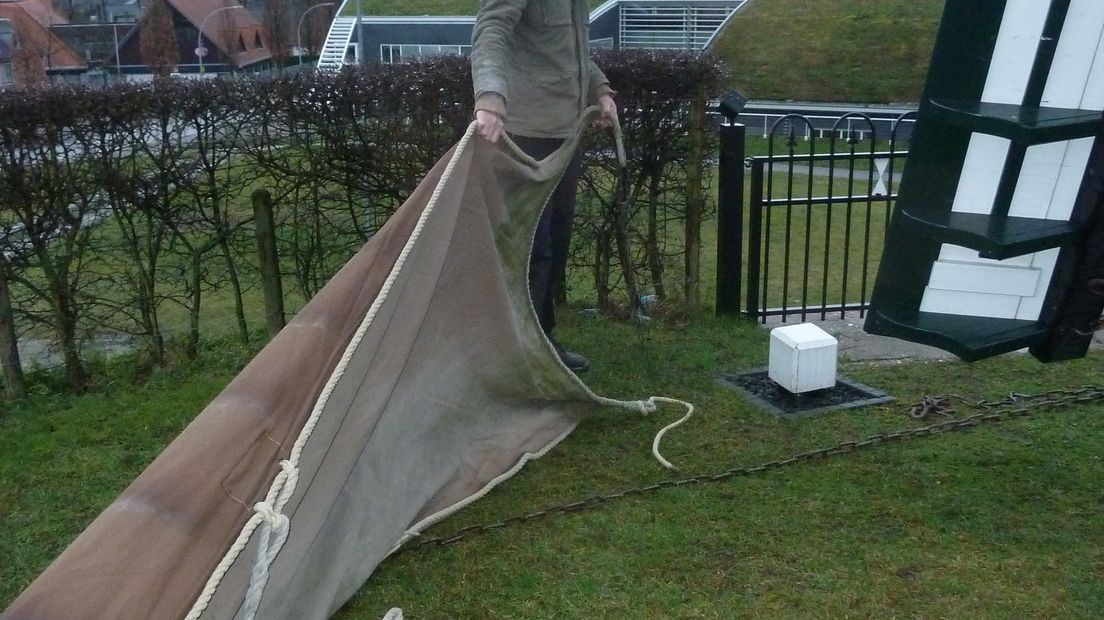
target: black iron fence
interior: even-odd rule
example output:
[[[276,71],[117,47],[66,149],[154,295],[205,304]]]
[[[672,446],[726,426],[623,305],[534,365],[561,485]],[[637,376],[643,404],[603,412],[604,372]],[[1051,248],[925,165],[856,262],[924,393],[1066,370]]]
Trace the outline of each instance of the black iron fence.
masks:
[[[841,115],[826,132],[802,115],[787,115],[776,120],[765,138],[748,140],[742,125],[728,124],[720,127],[719,216],[717,314],[736,314],[742,311],[750,318],[764,322],[772,316],[785,321],[791,317],[827,319],[828,313],[865,312],[905,161],[907,140],[901,130],[915,115],[911,112],[899,116],[888,128],[863,113]]]

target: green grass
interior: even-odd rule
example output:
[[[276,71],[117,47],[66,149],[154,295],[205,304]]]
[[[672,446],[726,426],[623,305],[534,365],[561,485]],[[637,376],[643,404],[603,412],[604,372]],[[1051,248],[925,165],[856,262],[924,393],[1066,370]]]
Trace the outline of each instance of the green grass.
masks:
[[[493,617],[729,618],[734,617],[1036,617],[1095,618],[1104,616],[1104,502],[1098,483],[1104,473],[1104,406],[1094,405],[911,442],[723,483],[668,490],[605,506],[592,512],[520,525],[445,549],[399,555],[383,563],[359,594],[337,616],[344,619],[377,618],[394,605],[416,618]],[[590,357],[595,368],[584,378],[599,394],[633,399],[658,394],[688,399],[700,407],[697,417],[668,436],[663,452],[689,475],[757,462],[846,439],[916,425],[902,410],[923,395],[953,392],[974,398],[1104,383],[1104,354],[1095,351],[1085,360],[1047,366],[1015,353],[979,363],[842,364],[842,373],[891,393],[899,404],[791,421],[774,419],[714,383],[715,374],[761,366],[767,361],[766,333],[743,321],[700,318],[686,325],[633,326],[602,319],[581,319],[568,312],[561,338]],[[5,606],[128,484],[240,369],[252,352],[210,337],[199,362],[177,364],[143,379],[130,357],[96,364],[96,393],[58,397],[55,375],[34,376],[33,399],[0,411],[0,607]],[[916,99],[941,2],[756,0],[723,36],[720,49],[731,55],[736,84],[753,97],[892,101]],[[648,419],[608,411],[586,421],[564,443],[483,500],[428,532],[433,536],[547,505],[669,478],[648,453],[652,436],[677,413],[667,408]],[[433,13],[436,6],[467,6],[458,13],[473,14],[475,3],[365,2],[365,14]],[[231,332],[229,296],[221,292],[204,302],[205,335]],[[703,298],[712,299],[713,226],[704,230]],[[255,288],[246,299],[254,327],[261,323]],[[169,310],[166,323],[178,329],[184,317]],[[589,293],[584,286],[571,298],[581,305]]]
[[[753,99],[767,99],[885,103],[918,101],[925,77],[944,0],[753,0],[730,23],[714,43],[713,51],[726,61],[732,74],[731,85]]]
[[[44,372],[31,378],[32,398],[16,406],[0,402],[0,537],[0,608],[5,607],[96,515],[141,472],[248,360],[250,353],[222,342],[205,352],[202,361],[155,372],[148,380],[135,383],[129,377],[139,370],[129,357],[94,365],[96,392],[80,396],[63,396],[56,393],[63,379]]]
[[[1098,486],[1104,471],[1104,409],[1098,404],[941,436],[727,482],[663,491],[585,513],[517,526],[444,549],[399,555],[385,562],[338,618],[376,618],[393,605],[418,618],[685,617],[1099,617],[1104,611],[1104,504]],[[667,437],[662,450],[686,475],[717,471],[872,433],[916,425],[903,410],[922,395],[951,392],[974,398],[1104,383],[1104,354],[1048,367],[1018,354],[978,363],[843,364],[841,372],[898,397],[899,404],[789,421],[774,419],[713,382],[717,372],[752,368],[766,363],[766,333],[743,321],[702,318],[682,327],[656,324],[641,328],[602,319],[583,319],[567,312],[561,338],[591,356],[594,369],[584,378],[599,394],[629,398],[668,395],[693,401],[700,413]],[[127,362],[119,361],[98,393],[79,397],[41,395],[0,415],[0,606],[6,605],[90,521],[231,378],[250,353],[218,342],[196,364],[159,372],[137,386],[126,380]],[[604,493],[671,477],[649,455],[650,438],[678,412],[668,407],[647,419],[610,411],[587,420],[559,447],[479,502],[430,531],[431,535],[595,493]]]

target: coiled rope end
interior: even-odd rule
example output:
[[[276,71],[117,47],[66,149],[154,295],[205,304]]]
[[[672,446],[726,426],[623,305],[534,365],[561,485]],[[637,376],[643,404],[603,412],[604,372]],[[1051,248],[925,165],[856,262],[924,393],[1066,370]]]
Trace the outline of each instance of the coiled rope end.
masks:
[[[657,461],[664,467],[672,471],[678,471],[677,467],[662,456],[659,449],[662,438],[668,431],[679,426],[685,422],[693,415],[695,408],[691,403],[675,399],[660,397],[652,397],[646,401],[641,401],[650,405],[650,411],[655,411],[658,403],[678,404],[684,406],[687,410],[685,415],[674,423],[670,424],[659,431],[656,435],[652,443],[652,452]]]

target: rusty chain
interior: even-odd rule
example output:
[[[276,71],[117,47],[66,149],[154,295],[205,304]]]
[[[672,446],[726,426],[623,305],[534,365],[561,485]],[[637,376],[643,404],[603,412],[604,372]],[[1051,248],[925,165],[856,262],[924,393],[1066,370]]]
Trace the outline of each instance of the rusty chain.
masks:
[[[956,395],[926,397],[908,409],[908,415],[917,420],[933,415],[952,416],[956,413],[951,403],[956,400],[979,412],[968,416],[939,422],[926,426],[870,436],[860,440],[843,441],[833,445],[750,466],[738,466],[720,472],[666,480],[613,493],[592,496],[528,513],[515,515],[493,523],[472,525],[460,529],[447,536],[422,539],[403,547],[400,551],[422,550],[452,545],[476,536],[522,523],[552,516],[587,511],[613,501],[676,487],[725,481],[735,477],[752,475],[800,463],[819,460],[876,446],[936,435],[1027,416],[1040,411],[1067,407],[1080,403],[1104,401],[1104,387],[1091,386],[1069,390],[1053,390],[1038,394],[1011,393],[1003,399],[971,401]]]

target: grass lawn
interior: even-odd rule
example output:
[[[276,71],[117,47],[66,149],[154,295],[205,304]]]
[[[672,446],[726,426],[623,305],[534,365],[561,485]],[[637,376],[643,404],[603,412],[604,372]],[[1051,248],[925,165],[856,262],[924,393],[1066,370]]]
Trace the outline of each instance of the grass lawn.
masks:
[[[723,483],[670,490],[604,507],[597,511],[518,526],[448,548],[398,555],[385,563],[339,618],[375,618],[393,604],[415,617],[687,617],[1099,617],[1104,610],[1104,534],[1096,525],[1104,514],[1098,481],[1104,471],[1101,405],[939,437]],[[632,327],[599,321],[579,323],[566,333],[593,356],[596,370],[586,378],[599,392],[620,396],[675,395],[696,402],[702,414],[670,435],[663,452],[687,474],[719,471],[854,437],[915,425],[902,410],[924,394],[955,392],[977,398],[1102,382],[1101,357],[1049,367],[1015,354],[979,364],[939,363],[880,366],[846,364],[845,374],[896,395],[899,404],[790,422],[773,419],[713,382],[714,372],[765,364],[765,334],[733,321],[701,320],[683,329],[661,328],[635,333]],[[478,504],[429,532],[431,536],[593,493],[605,493],[667,477],[647,452],[652,435],[675,415],[671,410],[644,420],[612,413],[586,421],[566,443]]]
[[[711,49],[727,62],[732,74],[732,85],[753,99],[782,99],[884,103],[918,101],[923,84],[944,2],[940,0],[752,0],[717,38]]]
[[[370,619],[397,605],[414,618],[651,617],[1100,617],[1104,612],[1104,503],[1098,484],[1104,473],[1104,407],[1096,405],[930,438],[717,484],[674,489],[611,504],[592,512],[525,524],[444,549],[402,554],[387,561],[337,617]],[[693,401],[699,415],[667,436],[663,453],[683,469],[680,475],[663,471],[649,455],[650,438],[678,412],[668,408],[646,419],[609,411],[586,421],[559,447],[469,509],[434,528],[431,535],[553,504],[681,475],[718,471],[873,433],[920,425],[902,413],[923,394],[954,393],[976,398],[1104,383],[1104,356],[1049,366],[1015,354],[980,363],[842,364],[842,373],[897,396],[899,404],[790,421],[776,420],[715,383],[715,374],[765,364],[767,334],[744,321],[703,318],[684,326],[655,324],[641,328],[602,319],[582,319],[569,312],[561,337],[593,358],[587,381],[600,394],[632,398],[663,394]],[[102,391],[81,397],[41,395],[0,416],[0,606],[6,606],[229,380],[250,355],[230,343],[211,343],[198,363],[160,372],[138,386],[126,380],[127,362],[119,359]]]

